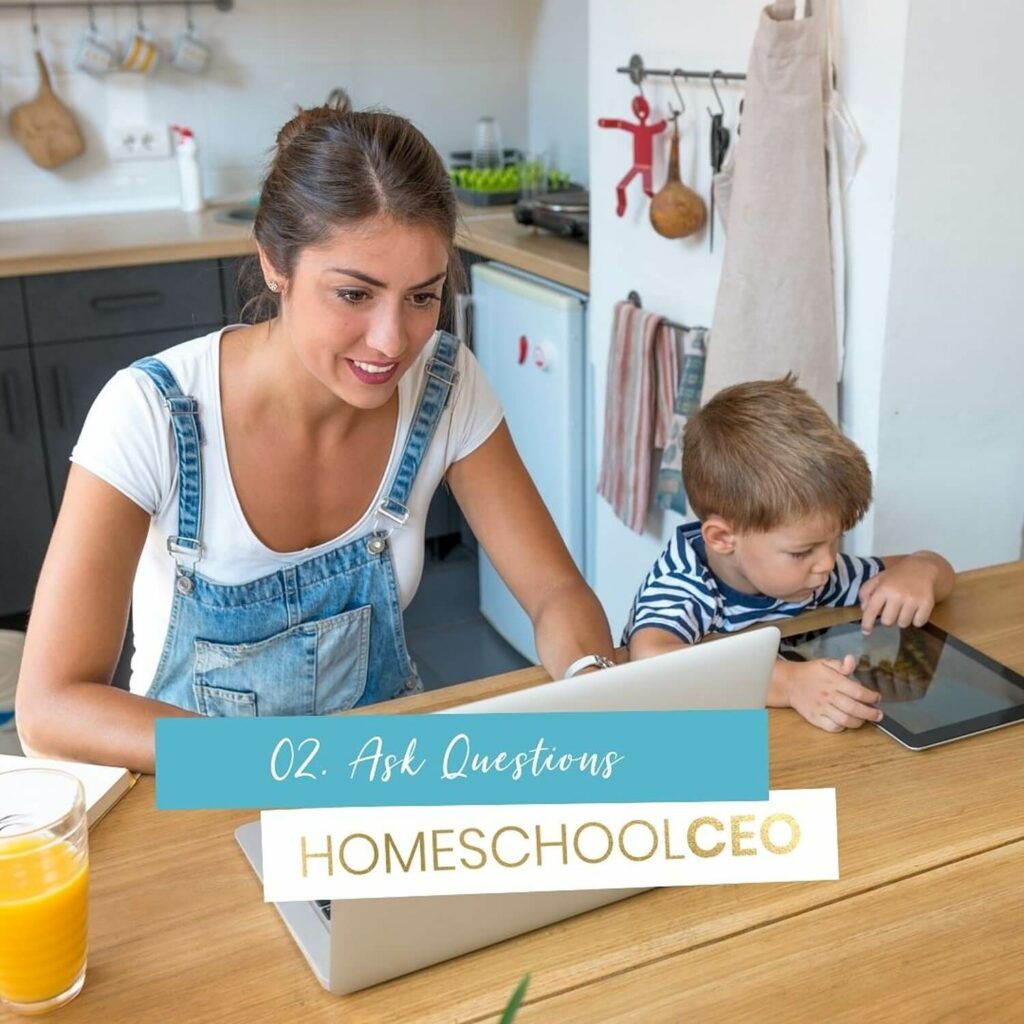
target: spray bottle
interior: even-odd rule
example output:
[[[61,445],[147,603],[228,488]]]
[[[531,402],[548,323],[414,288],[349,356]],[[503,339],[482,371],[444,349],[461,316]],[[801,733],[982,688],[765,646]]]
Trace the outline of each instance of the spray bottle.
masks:
[[[193,133],[189,128],[172,124],[176,145],[175,147],[179,173],[181,192],[181,210],[188,212],[197,212],[204,208],[199,166],[197,156],[197,148]]]

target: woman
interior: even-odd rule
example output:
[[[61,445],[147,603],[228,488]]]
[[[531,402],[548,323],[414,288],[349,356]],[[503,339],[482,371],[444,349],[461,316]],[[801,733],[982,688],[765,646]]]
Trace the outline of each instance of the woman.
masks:
[[[261,289],[273,315],[250,326],[235,326],[177,346],[117,374],[96,400],[74,452],[66,493],[40,579],[26,643],[17,701],[17,720],[24,745],[35,753],[154,770],[154,720],[179,715],[321,714],[407,694],[422,688],[406,649],[401,614],[420,582],[426,509],[437,486],[446,479],[478,540],[533,621],[539,657],[553,678],[611,657],[613,645],[601,607],[576,570],[513,445],[496,399],[467,349],[437,328],[440,306],[459,263],[454,253],[455,203],[442,160],[419,132],[399,116],[322,107],[301,112],[281,130],[255,223]],[[135,652],[130,694],[109,686],[133,604]]]

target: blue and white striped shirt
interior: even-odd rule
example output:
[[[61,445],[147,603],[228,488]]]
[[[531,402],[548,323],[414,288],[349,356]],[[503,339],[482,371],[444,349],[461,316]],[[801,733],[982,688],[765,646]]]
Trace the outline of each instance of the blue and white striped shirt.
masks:
[[[731,633],[757,623],[790,618],[813,608],[851,606],[856,604],[861,585],[884,568],[882,560],[839,554],[828,580],[803,601],[792,602],[758,594],[747,594],[736,590],[715,576],[707,565],[705,547],[699,521],[680,526],[650,571],[635,598],[623,636],[623,644],[640,628],[654,627],[673,633],[686,643],[693,644],[709,633]]]

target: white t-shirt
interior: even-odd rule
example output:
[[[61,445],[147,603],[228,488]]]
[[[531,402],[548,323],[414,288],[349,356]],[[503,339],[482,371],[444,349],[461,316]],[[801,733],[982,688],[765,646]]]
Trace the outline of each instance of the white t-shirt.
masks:
[[[153,516],[136,574],[133,589],[134,654],[132,660],[131,691],[148,692],[164,645],[174,590],[174,562],[166,548],[166,537],[177,534],[178,508],[177,455],[170,417],[159,392],[145,372],[129,368],[119,371],[96,397],[70,459],[107,482]],[[255,536],[244,515],[231,479],[224,436],[220,395],[220,330],[157,354],[174,375],[184,394],[196,397],[206,444],[201,448],[204,478],[203,555],[196,572],[217,583],[236,584],[251,581],[338,547],[370,531],[378,502],[386,495],[399,464],[424,378],[426,360],[433,354],[437,336],[399,381],[399,413],[396,437],[380,488],[362,518],[342,535],[319,546],[287,553],[271,550]],[[409,520],[391,538],[401,605],[406,607],[416,592],[422,572],[426,518],[430,501],[449,466],[468,455],[491,435],[502,420],[502,406],[465,345],[459,347],[456,364],[460,379],[420,465],[408,502]]]

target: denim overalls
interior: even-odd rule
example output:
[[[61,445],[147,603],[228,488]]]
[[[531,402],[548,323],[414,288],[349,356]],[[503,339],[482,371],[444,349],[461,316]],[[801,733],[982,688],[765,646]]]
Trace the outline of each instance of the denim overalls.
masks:
[[[326,714],[419,691],[423,688],[406,648],[397,585],[387,537],[408,519],[407,501],[419,466],[459,376],[454,369],[459,339],[441,331],[433,357],[427,361],[425,380],[411,427],[389,493],[378,505],[372,532],[349,543],[247,583],[226,586],[204,578],[195,568],[202,557],[203,476],[201,450],[203,437],[196,399],[183,395],[173,375],[161,361],[151,356],[134,363],[154,382],[170,412],[177,453],[179,491],[177,535],[168,538],[167,547],[176,564],[173,601],[166,641],[148,696],[206,715],[229,716]]]

